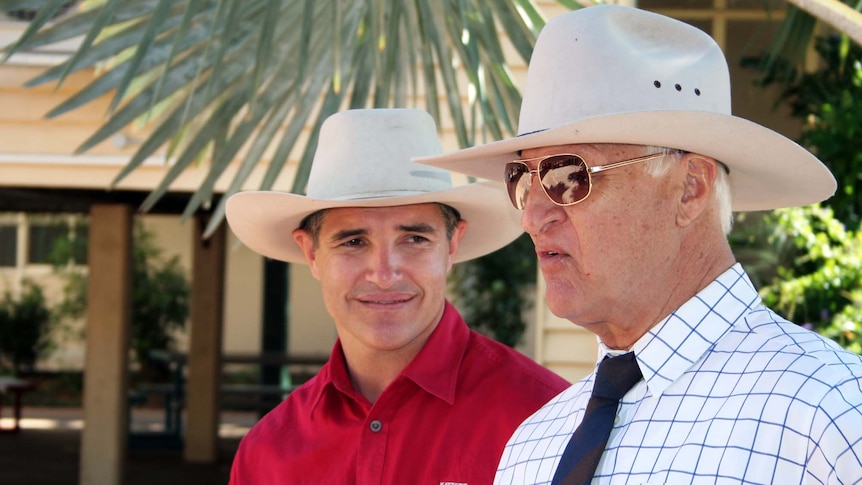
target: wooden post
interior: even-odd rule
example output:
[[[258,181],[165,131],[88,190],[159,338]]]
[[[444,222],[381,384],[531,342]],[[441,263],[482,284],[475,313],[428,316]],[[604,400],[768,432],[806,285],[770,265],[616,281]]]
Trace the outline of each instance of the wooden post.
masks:
[[[216,461],[218,453],[218,434],[220,403],[220,389],[225,267],[225,223],[221,224],[218,230],[208,239],[203,239],[202,234],[207,221],[202,217],[196,217],[195,224],[191,308],[191,322],[188,367],[187,404],[187,423],[184,453],[187,462],[211,463]]]
[[[88,266],[89,266],[83,405],[85,426],[81,434],[80,470],[80,485],[118,485],[122,483],[126,455],[127,433],[127,419],[128,357],[131,310],[132,238],[132,209],[125,205],[93,205],[90,210]]]

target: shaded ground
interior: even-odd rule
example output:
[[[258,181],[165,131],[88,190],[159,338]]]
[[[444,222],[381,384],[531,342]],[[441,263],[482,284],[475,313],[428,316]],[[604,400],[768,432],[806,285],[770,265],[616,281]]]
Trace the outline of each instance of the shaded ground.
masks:
[[[80,410],[28,409],[24,408],[22,428],[18,434],[0,433],[0,485],[77,485],[79,472],[80,423]],[[223,414],[219,444],[220,456],[216,463],[206,465],[185,463],[181,449],[129,449],[126,462],[123,485],[168,485],[227,484],[232,457],[241,437],[254,421],[254,416],[247,413]],[[154,429],[160,418],[157,413],[137,413],[134,426],[139,429]],[[10,420],[4,418],[3,427],[11,425]]]

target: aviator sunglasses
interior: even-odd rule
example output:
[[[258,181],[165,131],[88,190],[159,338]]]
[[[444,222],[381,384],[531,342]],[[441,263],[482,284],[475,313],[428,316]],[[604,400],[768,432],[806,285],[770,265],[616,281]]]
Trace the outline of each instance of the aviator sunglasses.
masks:
[[[532,174],[536,173],[544,192],[553,203],[559,206],[571,206],[584,200],[591,194],[592,184],[591,174],[665,156],[665,151],[644,156],[603,165],[589,166],[582,156],[574,154],[558,154],[508,162],[505,167],[504,179],[511,202],[518,210],[524,210],[532,180]],[[538,161],[537,169],[531,171],[526,162]]]

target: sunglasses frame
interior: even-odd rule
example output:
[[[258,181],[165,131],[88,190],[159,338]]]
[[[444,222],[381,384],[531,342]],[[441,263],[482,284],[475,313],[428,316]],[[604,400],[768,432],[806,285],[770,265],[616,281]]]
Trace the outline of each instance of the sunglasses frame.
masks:
[[[641,162],[659,158],[666,156],[667,152],[663,151],[647,155],[602,165],[590,166],[584,157],[580,155],[572,153],[560,153],[532,158],[526,159],[514,160],[506,164],[506,168],[511,164],[522,164],[527,170],[514,183],[516,186],[523,176],[529,176],[527,191],[528,193],[532,186],[533,174],[538,178],[542,191],[551,202],[558,206],[563,207],[571,206],[586,200],[592,192],[592,174]],[[551,158],[567,156],[576,157],[581,160],[586,169],[588,186],[587,192],[584,197],[573,202],[567,202],[561,203],[554,200],[548,192],[539,174],[543,162]],[[506,181],[507,191],[509,195],[510,201],[517,210],[524,210],[524,208],[519,207],[513,198],[514,194],[508,187],[513,183]],[[536,169],[530,170],[527,162],[537,162]]]

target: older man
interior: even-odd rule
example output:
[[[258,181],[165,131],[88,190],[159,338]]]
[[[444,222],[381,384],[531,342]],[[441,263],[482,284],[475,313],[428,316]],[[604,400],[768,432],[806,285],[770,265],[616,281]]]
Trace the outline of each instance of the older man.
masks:
[[[569,384],[556,375],[516,351],[469,329],[457,311],[446,300],[447,275],[453,263],[485,255],[507,244],[521,233],[515,210],[498,203],[506,197],[501,187],[484,183],[453,187],[447,171],[410,163],[410,157],[442,153],[432,117],[421,110],[349,110],[329,117],[323,125],[305,196],[276,192],[243,192],[232,197],[226,206],[230,227],[243,243],[266,257],[307,264],[321,284],[326,307],[334,320],[338,338],[328,362],[317,376],[299,388],[259,422],[241,442],[231,473],[231,484],[490,484],[505,442],[520,422]]]
[[[833,176],[813,155],[779,134],[731,114],[729,73],[722,51],[708,35],[682,22],[630,7],[597,5],[566,14],[550,21],[540,35],[529,66],[518,137],[419,161],[507,183],[511,204],[523,211],[522,226],[532,237],[547,288],[546,299],[551,311],[598,335],[600,351],[598,370],[546,404],[520,426],[507,444],[494,483],[859,483],[862,473],[862,358],[784,319],[766,307],[727,243],[732,211],[762,210],[813,203],[831,196],[836,186]]]

